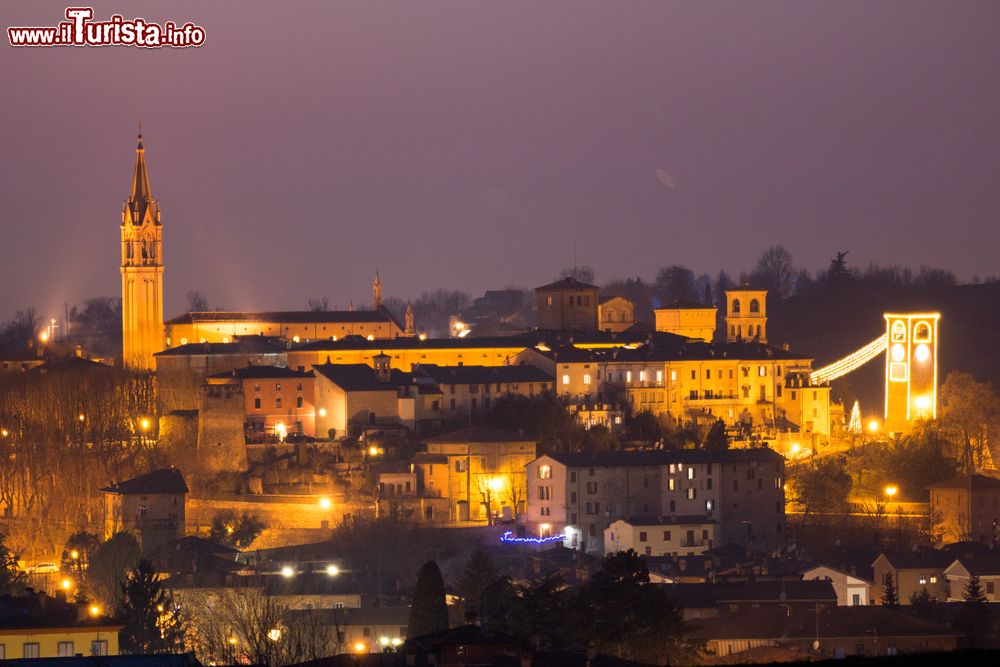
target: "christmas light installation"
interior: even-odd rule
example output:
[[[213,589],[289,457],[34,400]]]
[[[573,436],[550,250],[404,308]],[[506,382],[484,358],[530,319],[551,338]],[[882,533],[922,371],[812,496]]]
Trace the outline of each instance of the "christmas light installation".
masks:
[[[545,537],[512,537],[512,531],[505,531],[500,538],[501,543],[516,543],[539,544],[546,544],[565,540],[567,536],[563,533]]]
[[[856,400],[853,405],[850,416],[848,431],[852,434],[857,435],[862,432],[862,425],[859,401]]]

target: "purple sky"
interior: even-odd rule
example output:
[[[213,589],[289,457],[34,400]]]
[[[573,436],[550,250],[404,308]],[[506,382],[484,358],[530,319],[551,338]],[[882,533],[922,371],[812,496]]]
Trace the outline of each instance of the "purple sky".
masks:
[[[372,274],[379,267],[387,294],[410,298],[441,285],[470,291],[547,282],[572,261],[574,238],[580,263],[594,266],[599,282],[626,275],[652,277],[659,266],[683,262],[698,273],[750,269],[763,249],[782,241],[802,266],[823,268],[836,250],[851,250],[850,261],[946,266],[965,278],[1000,273],[996,230],[1000,208],[1000,2],[611,2],[567,1],[242,2],[94,0],[96,14],[194,22],[206,27],[207,43],[201,49],[144,51],[136,48],[16,49],[0,45],[0,216],[0,320],[31,304],[47,315],[91,295],[119,293],[119,213],[130,184],[137,121],[143,121],[151,183],[164,211],[167,316],[181,312],[187,290],[202,289],[214,306],[301,309],[309,297],[326,295],[338,307],[369,298]],[[3,2],[2,25],[55,25],[67,2]],[[677,187],[669,190],[656,177],[657,168],[670,172]]]

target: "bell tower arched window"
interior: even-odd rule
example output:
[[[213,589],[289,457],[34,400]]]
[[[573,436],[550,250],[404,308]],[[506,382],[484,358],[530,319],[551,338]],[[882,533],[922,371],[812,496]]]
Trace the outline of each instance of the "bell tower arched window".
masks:
[[[731,312],[738,315],[741,311],[741,305],[739,299],[733,299],[732,304]]]
[[[760,313],[760,302],[756,299],[751,299],[749,306],[749,312],[755,314]]]

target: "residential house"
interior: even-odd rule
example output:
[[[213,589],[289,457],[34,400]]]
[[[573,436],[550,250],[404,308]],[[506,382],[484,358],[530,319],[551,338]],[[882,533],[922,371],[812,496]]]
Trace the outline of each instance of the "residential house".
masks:
[[[620,551],[633,550],[641,555],[650,556],[663,556],[681,554],[689,556],[703,553],[711,549],[717,538],[718,522],[703,515],[692,516],[648,517],[633,517],[614,521],[604,532],[605,555]]]
[[[899,604],[909,605],[911,596],[925,589],[934,600],[945,600],[948,592],[944,571],[954,560],[953,556],[945,552],[927,549],[918,551],[886,551],[881,553],[872,564],[874,580],[871,594],[876,604],[883,605],[885,576],[890,574],[895,585]]]
[[[139,540],[144,552],[150,552],[163,543],[183,537],[185,532],[185,514],[186,496],[189,490],[181,473],[175,468],[167,468],[153,471],[128,480],[116,483],[101,489],[104,502],[104,539],[118,532],[134,533]]]
[[[997,544],[1000,533],[1000,478],[980,473],[967,476],[961,476],[930,486],[930,504],[934,535],[939,543],[947,543],[973,540],[989,544]]]
[[[35,593],[29,589],[26,595],[0,595],[0,661],[78,656],[82,655],[115,656],[119,653],[118,637],[123,624],[108,617],[97,605],[68,603],[64,594],[52,598],[41,592]]]

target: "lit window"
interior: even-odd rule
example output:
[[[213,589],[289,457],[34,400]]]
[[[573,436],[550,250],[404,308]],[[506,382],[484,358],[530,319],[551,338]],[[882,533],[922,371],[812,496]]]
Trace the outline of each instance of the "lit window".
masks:
[[[709,499],[705,501],[705,507],[706,511],[710,512],[714,510],[714,501],[713,499]]]
[[[583,381],[585,385],[590,385],[591,383],[591,378],[590,374],[584,374],[583,377]]]
[[[671,477],[668,481],[668,490],[670,491],[674,491],[675,489],[675,480]]]
[[[677,379],[677,371],[675,370],[671,370],[670,376],[670,380],[674,383]]]
[[[758,373],[759,377],[765,377],[766,375],[766,367],[762,365],[763,366],[759,366]]]
[[[937,576],[933,576],[933,575],[929,577],[929,582],[932,584],[936,584],[937,582]]]
[[[647,378],[647,374],[645,370],[641,370],[639,374],[639,378],[640,382],[645,382]]]
[[[927,578],[925,574],[920,574],[918,580],[920,585],[926,585],[927,583]]]
[[[661,370],[657,370],[656,373],[656,381],[658,382],[662,382],[663,380],[663,371]]]
[[[696,499],[696,489],[693,487],[689,487],[687,490],[687,498],[688,500],[692,500]]]
[[[693,467],[689,467],[687,471],[687,477],[690,481],[690,479],[694,479],[695,475],[695,470]]]
[[[538,477],[541,479],[551,479],[552,475],[552,470],[551,466],[547,465],[541,465],[538,469]]]
[[[632,371],[630,370],[626,372],[626,381],[628,382],[632,382]]]
[[[567,373],[562,376],[562,384],[567,386],[570,382],[570,377]]]

